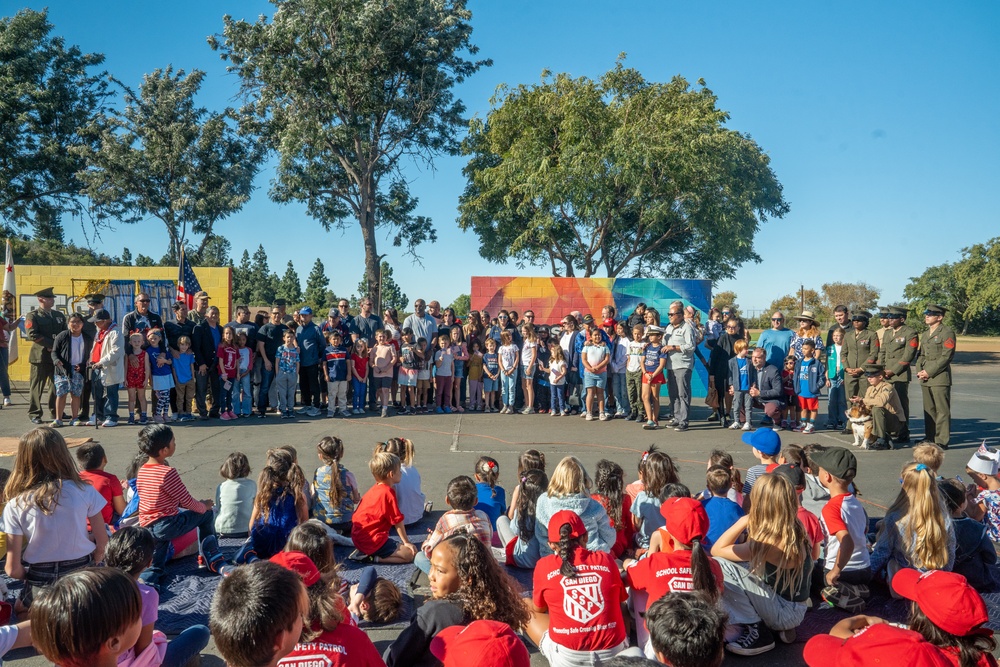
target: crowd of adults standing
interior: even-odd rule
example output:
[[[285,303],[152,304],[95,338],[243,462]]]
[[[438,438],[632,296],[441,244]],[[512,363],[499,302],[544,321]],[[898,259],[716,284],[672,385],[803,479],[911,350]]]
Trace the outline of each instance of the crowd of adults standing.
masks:
[[[580,353],[595,330],[609,348],[612,371],[625,369],[626,359],[615,357],[640,326],[643,340],[651,337],[665,360],[660,368],[668,388],[668,424],[681,432],[689,427],[692,373],[697,359],[707,368],[716,400],[710,419],[724,426],[741,417],[742,405],[733,413],[733,397],[739,393],[730,363],[751,340],[745,323],[732,308],[711,309],[704,325],[697,310],[678,301],[669,304],[664,327],[658,310],[639,304],[631,314],[618,320],[614,305],[604,306],[599,321],[590,314],[570,312],[556,324],[535,323],[534,311],[473,311],[462,321],[436,301],[415,300],[413,313],[400,322],[394,307],[375,315],[373,301],[365,297],[354,315],[344,298],[317,323],[309,306],[290,314],[281,300],[252,320],[248,306],[237,306],[234,320],[227,325],[246,336],[255,357],[251,383],[257,415],[263,418],[277,403],[275,382],[276,356],[286,330],[293,329],[300,351],[298,384],[302,415],[319,417],[329,401],[322,371],[327,334],[336,329],[346,341],[364,340],[370,349],[381,330],[397,345],[406,330],[417,340],[434,341],[440,332],[460,326],[465,344],[492,339],[500,343],[503,332],[509,332],[514,346],[522,349],[527,331],[539,342],[537,362],[547,364],[550,342],[561,346],[568,366],[563,390],[570,413],[586,412],[586,369]],[[906,308],[888,307],[879,312],[880,328],[869,329],[872,313],[836,306],[834,324],[824,334],[814,313],[806,309],[794,318],[795,326],[788,329],[784,312],[773,312],[770,326],[748,350],[749,404],[764,411],[763,424],[781,428],[780,418],[790,406],[789,373],[811,358],[823,367],[829,407],[827,427],[852,432],[843,415],[848,408],[861,402],[872,413],[877,449],[909,441],[909,384],[916,377],[923,393],[925,440],[946,448],[950,441],[950,367],[955,348],[955,332],[942,322],[947,309],[933,303],[923,312],[927,330],[921,338],[906,322]],[[161,330],[166,347],[176,356],[181,338],[188,338],[195,360],[195,403],[202,419],[219,418],[221,379],[215,371],[222,328],[220,314],[207,293],[197,292],[191,312],[182,301],[172,304],[174,319],[164,322],[150,307],[150,295],[137,294],[134,307],[115,327],[99,293],[86,296],[89,313],[67,315],[53,308],[55,296],[50,287],[35,293],[39,306],[25,316],[25,329],[31,345],[28,358],[31,369],[29,419],[42,424],[44,397],[52,420],[60,418],[69,397],[75,424],[115,426],[118,420],[119,392],[124,379],[127,341],[130,334]],[[636,419],[636,396],[626,386],[625,372],[610,373],[606,382],[609,415]],[[551,388],[539,372],[533,405],[525,405],[524,384],[516,384],[514,409],[548,412]],[[10,405],[6,350],[15,321],[0,318],[0,384],[4,405]],[[373,412],[377,406],[376,382],[367,383],[367,408]],[[466,404],[468,385],[460,385],[460,406]],[[398,375],[394,373],[391,396],[397,397]]]

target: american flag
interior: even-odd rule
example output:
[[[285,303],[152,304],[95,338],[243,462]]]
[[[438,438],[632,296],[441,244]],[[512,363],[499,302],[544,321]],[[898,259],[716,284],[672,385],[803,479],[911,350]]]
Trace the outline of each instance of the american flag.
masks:
[[[189,310],[194,307],[194,294],[201,291],[201,287],[192,268],[185,255],[184,249],[182,247],[180,256],[179,277],[178,276],[176,301],[183,301]]]

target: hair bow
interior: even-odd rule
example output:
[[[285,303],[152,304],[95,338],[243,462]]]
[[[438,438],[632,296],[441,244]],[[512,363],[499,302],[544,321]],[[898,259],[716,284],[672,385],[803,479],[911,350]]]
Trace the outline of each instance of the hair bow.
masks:
[[[641,459],[643,462],[647,459],[649,455],[649,451],[644,451]]]
[[[915,471],[923,471],[928,470],[928,468],[925,464],[921,463],[920,463],[915,466]]]
[[[487,461],[487,466],[490,470],[495,469],[497,465],[495,461],[490,460],[492,461]]]

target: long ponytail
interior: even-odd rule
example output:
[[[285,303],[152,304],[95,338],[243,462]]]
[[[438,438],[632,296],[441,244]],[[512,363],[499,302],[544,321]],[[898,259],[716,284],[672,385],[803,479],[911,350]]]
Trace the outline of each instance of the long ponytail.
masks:
[[[560,536],[558,554],[562,561],[560,568],[560,572],[564,577],[573,578],[577,577],[577,570],[572,561],[573,555],[576,549],[580,547],[580,543],[579,538],[575,539],[569,537],[572,529],[569,523],[562,524],[559,530]]]
[[[340,460],[344,454],[344,445],[340,438],[333,436],[326,436],[318,443],[317,448],[319,454],[325,463],[331,467],[331,480],[328,495],[331,508],[338,508],[342,502],[349,494],[341,479]]]
[[[701,538],[695,537],[691,544],[691,567],[694,590],[700,593],[710,602],[714,604],[718,602],[719,596],[718,584],[710,562],[708,554],[701,542]]]

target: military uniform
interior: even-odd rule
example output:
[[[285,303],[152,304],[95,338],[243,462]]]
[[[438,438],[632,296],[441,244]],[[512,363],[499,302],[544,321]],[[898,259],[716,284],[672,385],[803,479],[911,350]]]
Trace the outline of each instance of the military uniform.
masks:
[[[884,380],[877,384],[868,386],[862,401],[872,412],[873,432],[877,443],[888,443],[889,435],[900,429],[904,413],[903,407],[896,391],[894,383]],[[863,369],[867,373],[879,373],[883,371],[882,365],[873,364],[866,364]]]
[[[897,442],[907,442],[909,438],[908,420],[909,414],[908,390],[911,377],[911,367],[916,357],[918,349],[918,338],[916,330],[902,322],[898,328],[890,328],[886,330],[880,343],[879,364],[883,366],[887,374],[886,381],[894,386],[903,410],[899,432],[896,437]],[[890,306],[889,313],[894,315],[905,316],[905,309]]]
[[[34,421],[42,420],[42,394],[48,390],[48,403],[51,420],[62,416],[55,415],[54,368],[51,353],[55,336],[67,328],[66,316],[61,312],[53,309],[46,311],[38,308],[25,316],[25,326],[29,340],[33,343],[29,353],[30,375],[30,398],[28,416]],[[55,298],[51,288],[36,292],[36,296],[47,298]]]
[[[865,364],[877,363],[879,357],[880,345],[878,335],[866,328],[856,332],[853,328],[845,331],[842,347],[843,364],[845,368],[862,369]],[[859,372],[857,377],[845,372],[845,395],[847,399],[857,396],[864,396],[867,386],[863,372]],[[854,317],[865,317],[866,313],[859,313]]]
[[[925,441],[935,443],[945,448],[950,444],[950,412],[951,364],[956,348],[956,335],[953,329],[942,322],[923,334],[920,343],[920,355],[916,364],[916,372],[925,371],[929,377],[925,380],[918,379],[921,383],[924,413]],[[943,315],[946,311],[941,306],[929,305],[927,311]]]

